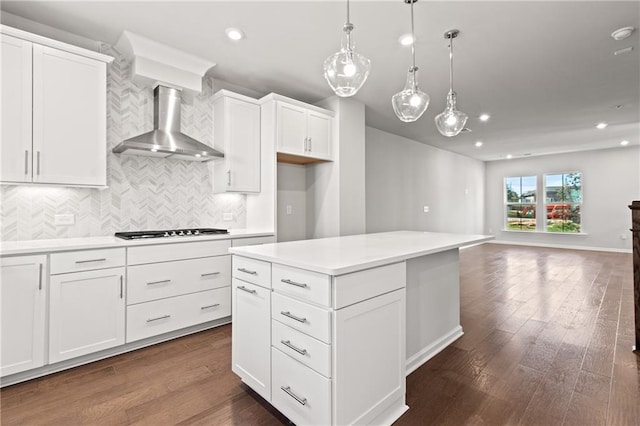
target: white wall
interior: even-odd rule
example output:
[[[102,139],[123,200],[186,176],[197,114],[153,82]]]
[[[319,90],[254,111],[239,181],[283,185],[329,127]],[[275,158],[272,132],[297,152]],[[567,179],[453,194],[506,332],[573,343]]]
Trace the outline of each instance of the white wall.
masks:
[[[640,199],[640,147],[622,147],[613,149],[591,151],[490,162],[486,166],[486,231],[495,235],[497,240],[547,245],[576,246],[591,248],[620,249],[631,250],[631,234],[629,230],[631,223],[630,211],[627,206],[634,200]],[[504,203],[503,194],[504,178],[510,176],[542,175],[546,173],[567,172],[582,171],[583,203],[581,212],[582,230],[585,235],[516,232],[504,231]],[[620,235],[627,236],[626,240],[621,239]]]
[[[306,210],[306,171],[304,166],[281,163],[277,163],[277,220],[278,242],[298,240],[305,239],[307,233]],[[291,214],[287,214],[287,206],[291,207]]]
[[[483,162],[443,150],[373,128],[366,127],[366,233],[406,229],[405,230],[482,234],[484,229],[484,177],[485,167]],[[422,212],[425,205],[431,210],[427,213]]]

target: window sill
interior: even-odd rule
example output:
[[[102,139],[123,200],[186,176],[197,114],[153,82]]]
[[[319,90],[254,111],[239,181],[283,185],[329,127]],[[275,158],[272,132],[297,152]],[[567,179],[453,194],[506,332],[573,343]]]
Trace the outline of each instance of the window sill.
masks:
[[[587,236],[590,234],[581,232],[577,233],[573,232],[560,232],[538,231],[526,231],[516,230],[502,229],[501,232],[515,233],[530,234],[536,234],[559,235],[568,235],[583,236]]]

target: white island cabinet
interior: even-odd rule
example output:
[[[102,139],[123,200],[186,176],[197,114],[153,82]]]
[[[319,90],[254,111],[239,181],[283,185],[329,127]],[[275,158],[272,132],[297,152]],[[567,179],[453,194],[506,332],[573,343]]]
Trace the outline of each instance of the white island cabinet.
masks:
[[[297,425],[391,424],[408,409],[405,403],[405,376],[460,336],[458,256],[458,247],[490,240],[488,236],[401,231],[232,248],[235,301],[233,307],[234,328],[232,339],[233,369],[244,381]],[[266,326],[270,311],[270,329]]]

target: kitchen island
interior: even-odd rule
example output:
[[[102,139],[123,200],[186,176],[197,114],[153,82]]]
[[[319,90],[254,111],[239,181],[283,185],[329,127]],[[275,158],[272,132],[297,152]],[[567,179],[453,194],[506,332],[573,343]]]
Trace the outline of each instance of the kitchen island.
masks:
[[[233,318],[232,369],[248,385],[296,424],[391,424],[408,409],[405,403],[405,376],[462,335],[459,311],[459,247],[489,241],[491,236],[404,231],[390,232],[232,248],[232,312]]]

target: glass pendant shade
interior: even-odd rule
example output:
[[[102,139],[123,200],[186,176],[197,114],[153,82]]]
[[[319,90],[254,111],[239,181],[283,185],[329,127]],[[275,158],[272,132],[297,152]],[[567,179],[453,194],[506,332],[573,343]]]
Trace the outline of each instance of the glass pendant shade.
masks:
[[[403,90],[392,96],[392,105],[395,113],[400,120],[404,122],[413,122],[419,119],[427,109],[430,99],[429,95],[424,92],[420,91],[417,82],[417,68],[411,66],[408,72],[405,86]]]
[[[345,34],[343,37],[342,47],[340,51],[330,56],[325,60],[323,65],[325,78],[335,94],[341,97],[349,97],[355,95],[364,84],[370,72],[371,66],[371,62],[369,59],[355,51],[352,47],[349,32],[352,29],[345,29]]]
[[[447,97],[447,104],[444,111],[435,117],[435,124],[440,133],[445,136],[450,137],[458,135],[462,130],[467,122],[468,116],[456,108],[456,92],[450,91]]]

